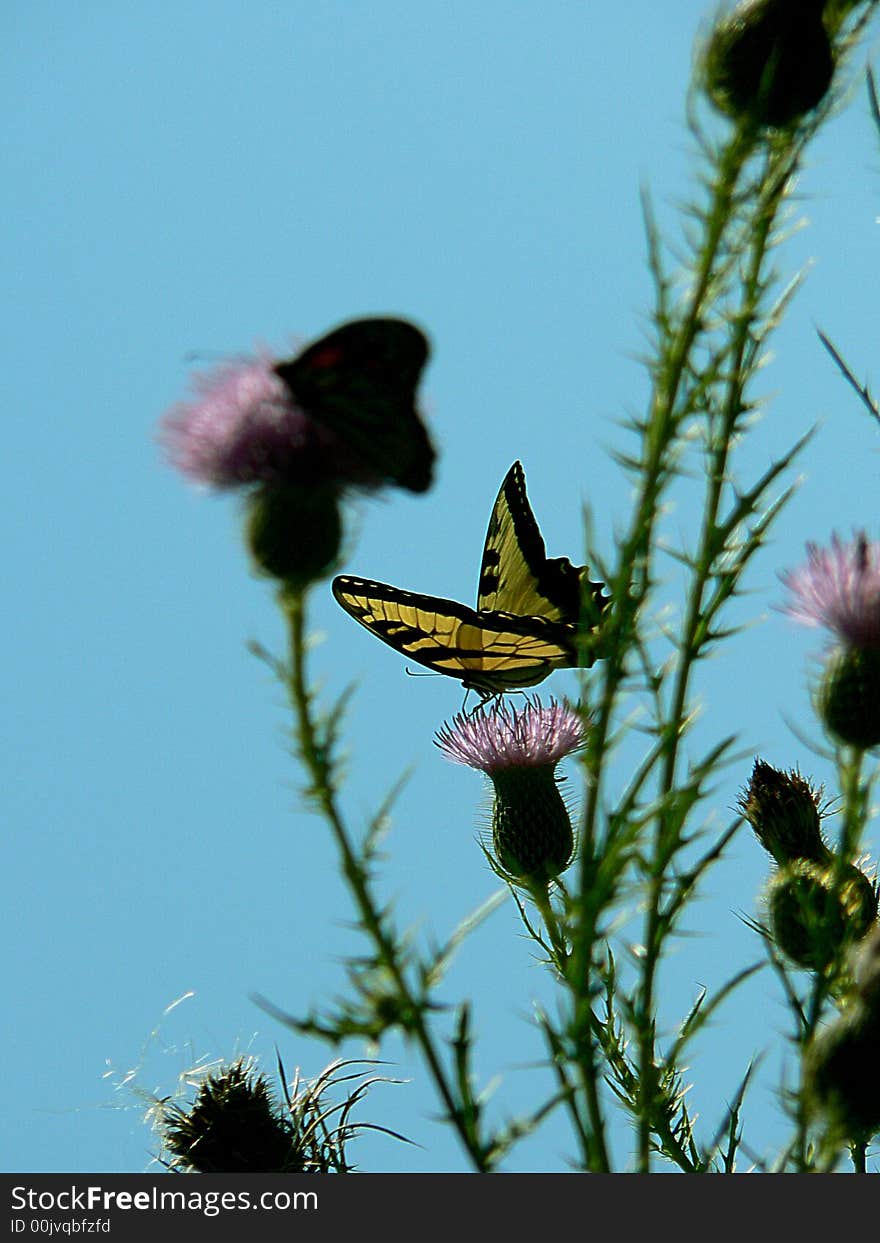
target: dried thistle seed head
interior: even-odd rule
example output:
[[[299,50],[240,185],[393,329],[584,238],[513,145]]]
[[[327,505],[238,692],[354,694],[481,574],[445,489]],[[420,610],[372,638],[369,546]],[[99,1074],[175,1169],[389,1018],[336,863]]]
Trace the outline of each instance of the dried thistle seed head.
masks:
[[[710,36],[702,58],[702,81],[714,106],[736,120],[776,128],[785,127],[797,121],[820,102],[831,84],[834,66],[831,44],[822,19],[823,0],[744,0],[732,12],[718,21]]]
[[[273,1173],[302,1171],[304,1167],[298,1152],[295,1133],[288,1119],[281,1113],[265,1077],[253,1071],[253,1063],[246,1059],[240,1059],[209,1075],[200,1086],[192,1105],[184,1107],[174,1104],[167,1107],[160,1126],[166,1148],[171,1155],[171,1168],[183,1172],[216,1173]]]

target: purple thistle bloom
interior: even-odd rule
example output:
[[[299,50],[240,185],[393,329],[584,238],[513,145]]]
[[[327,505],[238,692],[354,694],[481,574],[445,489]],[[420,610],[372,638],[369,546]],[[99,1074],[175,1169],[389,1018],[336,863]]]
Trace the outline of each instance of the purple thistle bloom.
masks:
[[[804,625],[828,627],[847,647],[858,649],[880,648],[880,544],[869,541],[865,533],[860,531],[851,543],[845,545],[834,534],[830,550],[807,543],[807,564],[794,571],[785,572],[780,576],[791,594],[791,600],[783,610],[796,621]]]
[[[221,489],[260,483],[342,483],[337,466],[340,457],[334,437],[294,403],[288,388],[274,370],[277,360],[267,355],[227,364],[194,376],[195,399],[172,406],[160,424],[160,440],[171,464],[196,482]]]
[[[464,764],[492,776],[510,769],[553,767],[564,757],[580,749],[584,745],[586,728],[579,714],[568,705],[555,702],[546,705],[531,699],[520,712],[497,700],[490,709],[472,715],[458,714],[438,731],[434,742],[451,761]]]

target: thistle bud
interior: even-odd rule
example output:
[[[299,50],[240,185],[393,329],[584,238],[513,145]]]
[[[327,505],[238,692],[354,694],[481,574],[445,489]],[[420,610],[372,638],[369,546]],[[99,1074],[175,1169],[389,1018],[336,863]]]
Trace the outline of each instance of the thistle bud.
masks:
[[[842,742],[864,750],[880,744],[880,649],[847,647],[838,649],[829,658],[820,683],[817,705],[823,722],[831,733]]]
[[[254,491],[248,499],[247,542],[257,567],[266,574],[298,589],[326,575],[335,565],[341,538],[341,521],[337,494],[330,488],[306,488],[288,484],[266,485]]]
[[[880,1046],[880,1021],[856,1003],[815,1037],[808,1048],[804,1068],[805,1096],[812,1112],[824,1114],[835,1132],[851,1142],[865,1142],[880,1129],[880,1077],[877,1073],[877,1057]]]
[[[822,100],[832,80],[834,64],[831,44],[823,22],[823,0],[745,0],[718,22],[710,36],[703,57],[702,69],[704,86],[714,106],[737,121],[753,121],[759,125],[780,128],[797,121]]]
[[[805,859],[795,859],[779,871],[770,881],[767,892],[767,902],[773,936],[779,948],[798,965],[814,971],[824,971],[832,965],[841,953],[841,947],[860,940],[869,931],[877,913],[877,893],[868,878],[852,864],[845,864],[841,875],[837,875],[837,863],[828,866]]]
[[[751,826],[759,842],[781,866],[797,858],[828,864],[833,857],[821,835],[819,804],[822,789],[815,789],[796,769],[786,772],[776,769],[760,759],[756,759],[750,782],[739,801],[740,810]]]

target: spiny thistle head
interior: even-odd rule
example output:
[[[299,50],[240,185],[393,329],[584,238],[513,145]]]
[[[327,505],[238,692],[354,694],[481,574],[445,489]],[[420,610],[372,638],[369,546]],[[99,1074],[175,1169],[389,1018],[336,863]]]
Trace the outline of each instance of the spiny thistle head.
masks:
[[[583,717],[568,705],[553,702],[547,705],[531,699],[520,712],[498,702],[467,717],[461,713],[439,731],[434,741],[448,758],[488,774],[494,786],[492,833],[495,860],[502,872],[512,880],[528,886],[544,887],[566,869],[573,855],[574,839],[569,812],[559,790],[555,769],[560,760],[578,750],[586,740]]]
[[[771,878],[767,891],[767,902],[772,932],[777,945],[793,962],[812,971],[823,972],[840,963],[845,949],[866,936],[877,915],[877,893],[868,878],[852,864],[844,864],[838,873],[837,859],[829,865],[805,859],[794,859]]]
[[[781,576],[791,595],[784,611],[801,624],[827,627],[839,643],[829,656],[817,693],[817,710],[830,733],[839,740],[864,750],[880,744],[880,546],[861,532],[847,545],[834,536],[830,549],[822,549],[813,544],[807,544],[808,559],[805,566]]]
[[[731,13],[721,18],[712,31],[702,55],[701,72],[703,85],[714,106],[735,120],[775,128],[789,126],[819,104],[831,84],[834,67],[832,47],[823,22],[824,0],[742,0]]]
[[[357,1060],[339,1060],[329,1063],[314,1080],[302,1081],[298,1073],[288,1087],[279,1061],[283,1103],[275,1097],[264,1075],[257,1073],[255,1059],[240,1058],[203,1078],[190,1105],[159,1102],[158,1125],[168,1159],[164,1163],[175,1173],[348,1173],[354,1169],[347,1156],[347,1144],[368,1124],[352,1121],[352,1112],[375,1083],[397,1082],[371,1073],[374,1063]],[[341,1099],[326,1100],[329,1093],[341,1090]]]
[[[171,1155],[170,1168],[184,1172],[213,1173],[264,1173],[305,1172],[294,1128],[281,1111],[264,1076],[254,1072],[253,1063],[245,1059],[239,1059],[224,1068],[209,1075],[198,1088],[194,1102],[187,1108],[174,1104],[167,1106],[161,1125],[165,1147]]]
[[[776,769],[760,759],[756,759],[749,785],[743,792],[739,801],[740,810],[751,826],[759,842],[780,865],[799,858],[820,862],[830,862],[831,854],[821,835],[819,805],[822,789],[816,789],[795,769],[786,772]]]

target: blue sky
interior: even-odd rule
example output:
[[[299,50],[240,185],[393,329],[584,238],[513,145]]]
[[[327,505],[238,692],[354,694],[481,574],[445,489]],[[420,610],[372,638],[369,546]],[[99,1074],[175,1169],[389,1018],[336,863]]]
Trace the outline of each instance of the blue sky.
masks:
[[[491,501],[508,466],[519,457],[550,554],[580,557],[583,502],[592,507],[597,544],[608,549],[626,517],[627,487],[607,450],[622,443],[618,422],[642,407],[648,383],[640,361],[651,298],[638,193],[647,185],[674,239],[678,204],[694,193],[695,156],[684,118],[694,36],[708,10],[701,0],[609,6],[574,2],[227,2],[46,4],[6,6],[3,27],[5,370],[8,461],[2,508],[7,606],[2,610],[6,856],[7,1078],[0,1168],[12,1171],[146,1170],[153,1146],[134,1087],[167,1096],[193,1061],[251,1051],[315,1075],[331,1053],[285,1032],[249,1000],[255,991],[294,1011],[330,998],[342,983],[341,955],[355,950],[348,903],[323,826],[299,808],[283,693],[245,647],[251,638],[280,653],[285,639],[270,589],[248,571],[235,502],[198,494],[163,465],[154,440],[157,418],[186,391],[190,353],[237,354],[263,342],[283,351],[356,315],[393,312],[416,320],[434,345],[421,393],[441,455],[434,491],[361,503],[353,514],[347,571],[470,602]],[[740,734],[745,754],[830,777],[791,730],[811,728],[806,672],[818,638],[779,617],[777,569],[800,562],[805,542],[865,524],[875,537],[879,437],[816,341],[817,325],[829,332],[861,374],[876,366],[879,150],[860,81],[850,104],[814,145],[795,214],[809,222],[777,253],[783,276],[811,266],[767,369],[765,415],[743,459],[756,472],[817,420],[822,427],[801,461],[803,483],[753,570],[736,618],[755,623],[704,672],[700,690],[707,727]],[[430,739],[462,701],[456,682],[406,677],[404,662],[344,616],[326,590],[314,599],[315,665],[331,694],[360,679],[349,722],[346,809],[354,822],[368,815],[404,768],[415,768],[389,833],[384,888],[401,920],[439,939],[495,889],[475,840],[486,811],[479,778],[442,760]],[[543,1096],[539,1038],[529,1024],[531,998],[550,995],[509,903],[483,927],[449,977],[446,997],[473,996],[481,1078],[500,1075],[499,1112],[526,1110]],[[785,1134],[776,1101],[786,1016],[769,974],[724,1010],[700,1044],[693,1071],[697,1107],[710,1129],[752,1051],[767,1050],[764,1076],[746,1118],[759,1149]],[[667,1018],[758,955],[736,912],[753,911],[766,866],[746,835],[711,879],[664,978]],[[406,1086],[378,1088],[364,1116],[407,1133],[419,1148],[365,1136],[355,1154],[367,1170],[463,1169],[417,1059],[394,1038],[382,1052]],[[563,1169],[572,1142],[560,1117],[515,1152],[509,1170]],[[718,780],[717,815],[727,819],[750,759]],[[557,674],[552,690],[574,690],[573,675]],[[687,533],[683,510],[669,530]]]

